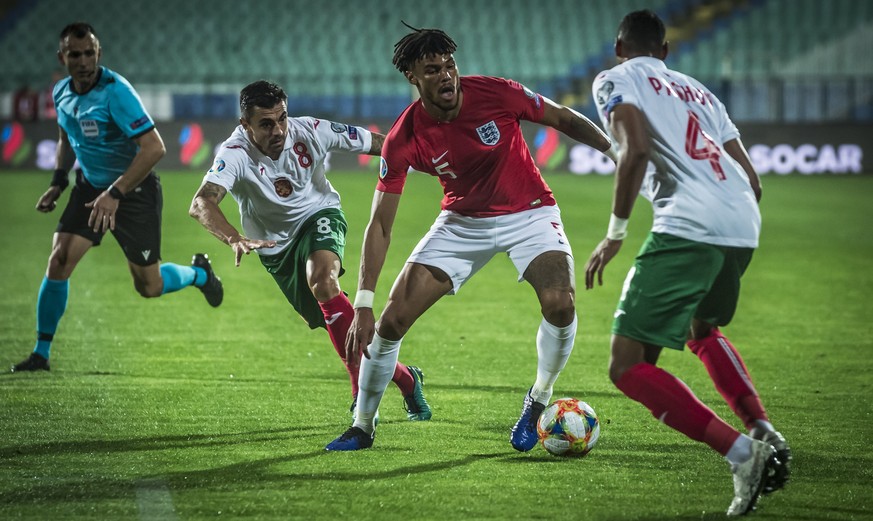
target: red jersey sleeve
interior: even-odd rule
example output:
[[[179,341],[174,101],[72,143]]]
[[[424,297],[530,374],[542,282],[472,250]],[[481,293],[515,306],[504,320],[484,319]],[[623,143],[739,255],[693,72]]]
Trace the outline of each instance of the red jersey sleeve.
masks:
[[[505,92],[503,95],[507,105],[507,109],[516,114],[519,119],[535,122],[539,122],[542,118],[545,110],[543,99],[541,95],[531,90],[515,80],[505,79],[501,79],[505,86]]]
[[[383,192],[401,194],[411,163],[409,159],[408,148],[413,145],[412,136],[412,111],[413,105],[410,105],[395,122],[387,135],[382,147],[380,162],[379,179],[376,189]]]

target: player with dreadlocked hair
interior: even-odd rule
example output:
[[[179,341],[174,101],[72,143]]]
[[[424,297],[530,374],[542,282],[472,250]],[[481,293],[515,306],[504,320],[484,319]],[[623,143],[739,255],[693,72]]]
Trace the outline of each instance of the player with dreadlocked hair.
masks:
[[[417,29],[403,22],[402,23],[414,31],[404,37],[394,45],[395,50],[392,64],[403,74],[411,68],[415,61],[429,55],[453,54],[458,47],[451,37],[440,29]]]
[[[528,452],[537,442],[536,422],[552,394],[553,387],[572,350],[577,328],[573,256],[554,197],[533,160],[520,128],[521,119],[551,127],[612,157],[611,142],[589,119],[532,91],[514,81],[496,77],[460,76],[453,54],[457,44],[440,29],[416,29],[407,25],[413,31],[395,44],[394,64],[421,96],[400,115],[386,137],[381,154],[380,174],[362,250],[358,292],[355,299],[355,316],[347,338],[348,356],[364,353],[359,376],[358,410],[353,425],[325,448],[329,450],[359,450],[373,446],[375,414],[397,361],[401,342],[411,325],[445,294],[453,294],[496,254],[506,252],[518,271],[518,280],[528,281],[539,299],[543,316],[535,337],[538,360],[535,382],[526,394],[520,417],[509,437],[514,449]],[[377,326],[373,311],[374,291],[386,257],[392,228],[409,168],[435,175],[445,189],[441,212],[433,226],[412,253],[393,286]]]

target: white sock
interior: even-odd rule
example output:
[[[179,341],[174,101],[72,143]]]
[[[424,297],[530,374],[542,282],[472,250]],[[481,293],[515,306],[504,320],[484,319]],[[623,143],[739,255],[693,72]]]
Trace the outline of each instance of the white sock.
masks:
[[[771,432],[775,431],[775,429],[771,423],[767,421],[761,420],[755,420],[755,423],[758,428],[760,428],[766,432]]]
[[[371,358],[362,357],[359,372],[359,390],[357,398],[357,409],[353,426],[360,428],[371,435],[375,429],[374,419],[384,392],[392,378],[399,355],[399,350],[402,339],[394,341],[384,339],[376,333],[368,349]]]
[[[736,440],[729,450],[725,457],[733,466],[745,463],[752,456],[752,438],[742,433]]]
[[[538,356],[537,377],[531,391],[532,398],[537,402],[544,404],[548,404],[552,396],[554,384],[565,365],[573,349],[578,320],[575,315],[572,323],[564,327],[554,326],[543,319],[539,327],[537,335],[537,350]]]

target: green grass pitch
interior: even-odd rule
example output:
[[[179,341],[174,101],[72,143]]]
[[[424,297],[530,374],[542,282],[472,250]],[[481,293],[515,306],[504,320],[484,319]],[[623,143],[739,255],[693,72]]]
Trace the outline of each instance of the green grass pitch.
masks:
[[[609,325],[625,273],[650,224],[651,208],[639,200],[624,249],[607,269],[604,286],[585,292],[581,274],[589,253],[604,234],[610,209],[611,177],[546,176],[558,198],[577,261],[579,332],[574,351],[554,393],[582,398],[594,406],[603,425],[600,442],[586,459],[555,459],[539,447],[525,455],[512,450],[507,439],[535,373],[534,337],[540,318],[533,290],[517,281],[507,258],[497,257],[457,295],[443,299],[412,328],[401,349],[401,361],[422,366],[435,418],[427,423],[408,423],[395,387],[386,392],[374,449],[356,453],[326,453],[322,447],[349,426],[347,378],[323,330],[310,331],[292,310],[253,255],[235,269],[231,252],[186,215],[188,204],[201,179],[198,173],[165,172],[162,176],[165,194],[163,260],[187,264],[193,252],[206,251],[225,284],[225,303],[210,309],[196,290],[145,301],[135,293],[121,252],[111,236],[87,255],[72,278],[68,308],[55,339],[51,373],[0,376],[0,519],[495,519],[688,520],[721,518],[733,495],[729,467],[716,453],[658,423],[643,407],[620,394],[607,378]],[[829,177],[764,177],[762,244],[745,279],[738,315],[726,332],[742,352],[775,425],[787,436],[795,455],[793,480],[785,490],[761,500],[754,519],[817,520],[873,519],[873,418],[871,414],[873,254],[873,176]],[[33,349],[35,302],[58,214],[42,215],[32,209],[50,179],[47,173],[1,173],[3,246],[0,251],[0,361],[4,371]],[[437,181],[416,174],[410,178],[395,227],[394,240],[377,290],[377,303],[383,301],[406,256],[437,214],[440,191]],[[362,232],[368,217],[374,181],[369,174],[333,172],[329,177],[341,192],[350,227],[343,287],[354,293]],[[660,360],[724,418],[739,427],[694,355],[666,350]],[[236,224],[235,203],[228,197],[222,207]]]

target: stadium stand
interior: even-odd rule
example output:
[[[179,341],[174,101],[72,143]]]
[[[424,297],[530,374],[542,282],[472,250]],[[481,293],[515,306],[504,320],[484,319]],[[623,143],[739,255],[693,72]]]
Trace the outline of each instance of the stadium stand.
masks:
[[[393,118],[409,102],[412,90],[391,65],[393,43],[408,31],[400,21],[416,26],[444,28],[458,41],[461,73],[510,76],[547,95],[591,114],[589,87],[594,73],[614,64],[612,50],[615,28],[622,15],[645,4],[667,20],[673,52],[668,63],[705,81],[719,95],[731,100],[737,119],[790,120],[871,117],[869,108],[873,59],[869,53],[873,2],[862,0],[613,0],[547,0],[534,4],[521,0],[444,0],[436,10],[408,0],[290,0],[283,3],[175,0],[120,2],[108,0],[1,0],[0,5],[0,52],[8,57],[6,74],[0,77],[0,92],[11,92],[21,85],[44,86],[57,66],[55,56],[57,32],[69,21],[86,20],[96,27],[104,47],[103,64],[119,71],[136,85],[147,102],[164,106],[171,117],[227,118],[236,115],[236,95],[241,85],[259,78],[272,79],[287,87],[290,111],[340,118]],[[797,102],[811,95],[826,100],[812,107]],[[774,95],[782,102],[771,104]]]
[[[768,0],[748,9],[734,11],[711,38],[701,40],[699,50],[705,49],[707,41],[713,44],[710,56],[690,54],[690,70],[701,70],[706,62],[716,58],[713,74],[700,76],[717,80],[732,78],[731,99],[735,116],[746,121],[784,120],[788,122],[851,119],[863,116],[870,106],[871,70],[873,60],[868,56],[871,47],[870,23],[873,18],[873,3],[859,0]]]
[[[728,16],[716,22],[713,29],[702,33],[690,50],[681,55],[678,67],[702,78],[710,79],[728,77],[764,77],[809,74],[812,70],[818,74],[853,74],[859,64],[855,57],[841,56],[838,49],[828,50],[837,41],[849,38],[854,32],[870,34],[867,26],[873,17],[873,2],[857,0],[768,0],[755,2],[755,5],[731,11]],[[862,65],[873,66],[873,60],[861,60]],[[858,44],[864,39],[859,36]]]

